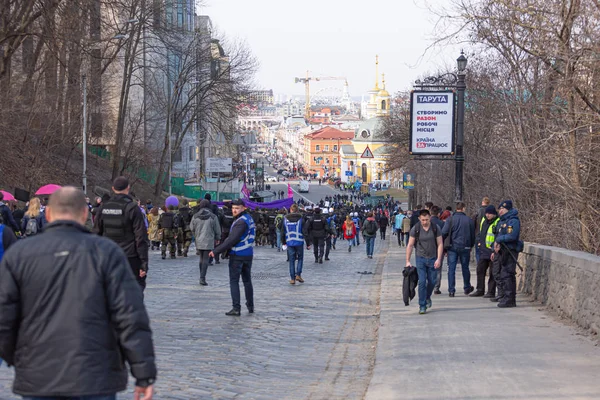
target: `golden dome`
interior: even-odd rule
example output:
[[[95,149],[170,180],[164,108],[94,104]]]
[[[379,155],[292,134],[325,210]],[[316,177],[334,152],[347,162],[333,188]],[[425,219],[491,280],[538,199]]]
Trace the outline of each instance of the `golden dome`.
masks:
[[[384,89],[383,88],[380,92],[379,90],[378,96],[381,97],[390,97],[390,93]]]

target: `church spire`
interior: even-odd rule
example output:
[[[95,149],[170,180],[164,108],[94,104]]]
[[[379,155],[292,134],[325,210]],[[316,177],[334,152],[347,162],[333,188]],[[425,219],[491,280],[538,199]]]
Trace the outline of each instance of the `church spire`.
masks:
[[[380,74],[382,75],[382,89],[385,90],[385,73]]]

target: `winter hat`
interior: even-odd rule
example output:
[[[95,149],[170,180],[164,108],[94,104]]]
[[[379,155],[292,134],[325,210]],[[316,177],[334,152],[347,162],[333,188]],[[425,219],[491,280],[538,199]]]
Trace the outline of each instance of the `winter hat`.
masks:
[[[206,193],[204,197],[204,199],[209,200],[210,202],[211,198],[211,194],[210,193]]]
[[[511,210],[513,208],[513,204],[511,200],[505,200],[500,204],[498,208],[504,208],[508,210]]]
[[[170,196],[166,198],[165,204],[167,207],[168,208],[172,206],[173,207],[178,207],[179,203],[179,201],[177,197],[175,196]]]
[[[497,213],[496,208],[492,205],[490,205],[485,208],[485,214],[492,214],[497,215]]]
[[[204,199],[199,203],[199,207],[200,209],[205,208],[209,208],[211,206],[211,202],[208,200]]]

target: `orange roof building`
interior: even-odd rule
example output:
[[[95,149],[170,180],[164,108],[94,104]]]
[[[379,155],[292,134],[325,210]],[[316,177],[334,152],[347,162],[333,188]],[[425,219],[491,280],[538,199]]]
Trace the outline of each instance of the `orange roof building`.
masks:
[[[331,177],[340,175],[341,158],[340,153],[341,146],[347,145],[351,144],[354,137],[354,132],[348,131],[344,131],[331,127],[325,127],[304,136],[304,162],[307,172],[318,174],[319,177]]]

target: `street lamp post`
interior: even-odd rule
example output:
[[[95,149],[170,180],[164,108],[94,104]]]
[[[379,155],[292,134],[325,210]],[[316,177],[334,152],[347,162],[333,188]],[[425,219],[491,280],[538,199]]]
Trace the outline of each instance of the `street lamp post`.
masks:
[[[455,202],[463,202],[463,179],[464,153],[463,149],[464,145],[464,107],[466,84],[466,73],[467,59],[461,50],[461,54],[457,61],[458,70],[457,77],[458,77],[456,86],[458,95],[457,114],[457,131],[455,157]]]
[[[82,77],[83,93],[83,116],[82,131],[83,149],[83,163],[82,186],[83,191],[87,196],[87,78],[84,73]]]

